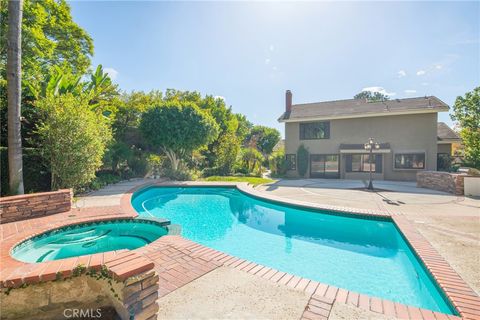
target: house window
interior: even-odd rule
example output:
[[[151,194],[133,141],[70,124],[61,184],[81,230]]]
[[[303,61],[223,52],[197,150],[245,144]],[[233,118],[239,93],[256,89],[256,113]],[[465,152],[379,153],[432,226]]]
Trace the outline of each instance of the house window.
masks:
[[[312,122],[310,123],[300,123],[300,140],[304,140],[325,139],[329,139],[330,137],[330,123],[328,122]]]
[[[370,172],[370,154],[352,154],[346,156],[346,172]],[[371,166],[372,168],[372,172],[378,173],[382,173],[382,155],[378,154],[374,154],[372,157],[372,162]]]
[[[395,159],[394,168],[397,169],[425,169],[425,153],[402,153],[400,154],[395,154]]]
[[[296,154],[286,154],[286,160],[287,170],[296,170]]]

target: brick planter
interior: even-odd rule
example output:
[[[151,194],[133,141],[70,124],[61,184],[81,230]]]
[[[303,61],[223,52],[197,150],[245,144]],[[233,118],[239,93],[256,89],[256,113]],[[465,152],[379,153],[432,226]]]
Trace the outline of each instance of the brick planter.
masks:
[[[441,172],[433,171],[424,171],[422,172],[418,172],[416,177],[417,183],[417,187],[431,189],[450,193],[458,195],[464,195],[464,180],[465,174]]]
[[[0,224],[35,218],[68,211],[71,210],[73,193],[71,189],[64,189],[56,191],[21,195],[4,197],[0,198]]]

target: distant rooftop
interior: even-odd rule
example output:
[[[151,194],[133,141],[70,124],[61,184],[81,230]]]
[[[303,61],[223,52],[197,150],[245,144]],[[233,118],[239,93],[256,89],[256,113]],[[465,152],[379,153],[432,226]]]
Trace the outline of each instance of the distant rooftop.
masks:
[[[381,116],[407,114],[424,113],[448,111],[449,106],[435,96],[427,96],[421,97],[401,99],[396,99],[372,102],[365,99],[354,99],[330,101],[301,104],[293,104],[290,111],[285,111],[278,120],[281,122],[292,122],[299,121],[337,119],[376,116]]]
[[[437,127],[437,139],[440,141],[445,141],[460,140],[460,139],[459,135],[446,124],[443,122],[438,122]]]

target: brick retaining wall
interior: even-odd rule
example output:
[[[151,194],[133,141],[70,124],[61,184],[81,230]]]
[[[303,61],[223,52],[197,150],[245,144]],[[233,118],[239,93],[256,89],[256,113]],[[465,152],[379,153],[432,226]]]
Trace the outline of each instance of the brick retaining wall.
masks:
[[[72,200],[73,194],[71,189],[64,189],[56,191],[21,195],[3,197],[0,198],[0,224],[45,216],[57,213],[69,211],[72,205]]]
[[[457,173],[453,173],[433,171],[424,171],[422,172],[418,172],[416,177],[417,183],[417,187],[426,188],[450,193],[458,195],[464,195],[464,178],[466,174]]]

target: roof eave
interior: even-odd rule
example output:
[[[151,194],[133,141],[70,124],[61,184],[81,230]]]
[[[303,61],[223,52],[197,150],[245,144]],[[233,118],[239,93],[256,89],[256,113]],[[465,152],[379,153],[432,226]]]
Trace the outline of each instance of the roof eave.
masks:
[[[283,115],[277,120],[280,122],[304,122],[309,121],[332,120],[342,119],[365,118],[372,117],[391,116],[402,115],[417,114],[434,113],[450,111],[448,106],[442,106],[438,107],[426,109],[413,110],[396,112],[369,113],[358,114],[354,115],[329,116],[319,117],[309,117],[289,119],[282,119]]]

